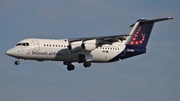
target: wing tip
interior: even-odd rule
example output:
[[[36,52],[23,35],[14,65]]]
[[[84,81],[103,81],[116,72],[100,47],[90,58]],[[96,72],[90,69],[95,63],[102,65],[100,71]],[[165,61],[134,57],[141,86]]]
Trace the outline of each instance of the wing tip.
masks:
[[[172,17],[168,17],[168,19],[175,19]]]

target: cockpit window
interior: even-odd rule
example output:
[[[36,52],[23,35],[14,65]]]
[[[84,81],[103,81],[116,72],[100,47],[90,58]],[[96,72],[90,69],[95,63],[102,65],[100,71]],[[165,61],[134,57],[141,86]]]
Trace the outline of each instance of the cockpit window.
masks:
[[[26,43],[26,46],[29,46],[29,43]]]
[[[29,43],[19,43],[15,46],[29,46]]]
[[[24,43],[22,43],[22,46],[26,46],[26,44]]]
[[[19,43],[15,46],[19,46],[23,43]]]

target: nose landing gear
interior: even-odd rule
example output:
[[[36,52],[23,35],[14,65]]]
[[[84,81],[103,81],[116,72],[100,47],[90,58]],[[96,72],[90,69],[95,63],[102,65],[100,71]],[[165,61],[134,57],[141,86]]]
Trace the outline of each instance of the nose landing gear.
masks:
[[[19,65],[20,63],[20,61],[15,61],[15,65]]]
[[[21,62],[17,59],[15,62],[15,65],[19,65],[20,63]]]

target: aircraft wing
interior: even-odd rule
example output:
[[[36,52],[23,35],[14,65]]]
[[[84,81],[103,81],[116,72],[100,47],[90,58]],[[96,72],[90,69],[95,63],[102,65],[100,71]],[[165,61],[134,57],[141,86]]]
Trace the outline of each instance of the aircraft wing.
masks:
[[[118,42],[120,39],[121,41],[126,40],[126,37],[130,35],[114,35],[112,36],[106,36],[92,37],[77,38],[71,38],[67,40],[70,42],[70,43],[78,41],[80,41],[84,42],[90,40],[94,40],[98,41],[98,44],[104,44],[111,43],[111,44],[115,42]]]

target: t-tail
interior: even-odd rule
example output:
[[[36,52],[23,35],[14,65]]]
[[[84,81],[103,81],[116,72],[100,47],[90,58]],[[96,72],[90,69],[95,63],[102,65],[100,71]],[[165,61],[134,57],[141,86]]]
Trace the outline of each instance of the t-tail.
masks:
[[[159,22],[161,21],[173,19],[172,17],[168,17],[166,18],[152,19],[153,20],[142,19],[136,20],[138,21],[129,27],[133,27],[129,34],[129,37],[127,37],[126,45],[133,46],[146,47],[147,44],[152,30],[155,22]]]

